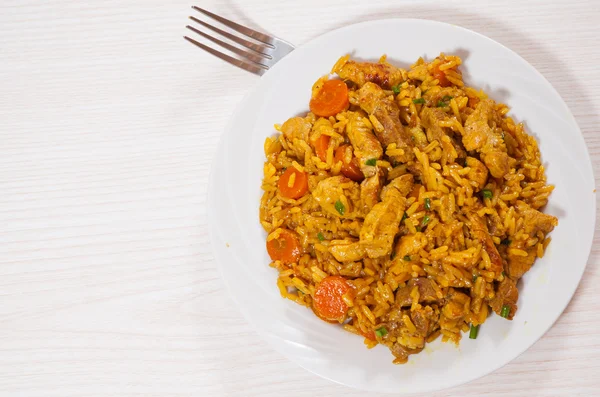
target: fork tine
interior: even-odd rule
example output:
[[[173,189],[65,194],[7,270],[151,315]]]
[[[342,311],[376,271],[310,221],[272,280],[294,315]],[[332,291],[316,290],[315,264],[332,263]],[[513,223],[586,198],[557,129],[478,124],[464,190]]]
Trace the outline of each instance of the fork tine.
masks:
[[[196,6],[192,6],[192,8],[204,14],[237,31],[247,36],[260,41],[272,47],[273,41],[273,37],[267,35],[246,27],[222,17],[201,8]]]
[[[221,46],[234,53],[250,60],[256,63],[268,67],[264,63],[266,59],[263,57],[251,52],[245,51],[220,40],[193,27],[189,25],[185,27]]]
[[[192,16],[188,17],[198,23],[208,28],[229,39],[239,44],[270,58],[268,54],[269,48],[257,43],[253,43],[229,33],[196,18]]]
[[[262,75],[266,72],[267,69],[259,66],[260,65],[251,64],[232,57],[228,55],[224,54],[193,39],[187,36],[184,36],[184,40],[185,39],[193,44],[215,56],[223,60],[240,68],[255,74]]]

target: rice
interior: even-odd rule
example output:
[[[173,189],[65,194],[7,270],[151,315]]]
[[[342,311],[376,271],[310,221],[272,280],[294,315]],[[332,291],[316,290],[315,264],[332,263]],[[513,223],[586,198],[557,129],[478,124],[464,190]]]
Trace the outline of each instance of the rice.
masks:
[[[333,320],[347,331],[362,336],[368,349],[380,344],[388,346],[399,364],[441,335],[443,341],[458,343],[470,324],[483,324],[492,311],[498,313],[505,303],[516,309],[516,303],[503,294],[501,286],[518,280],[545,251],[550,241],[549,233],[557,220],[541,213],[554,187],[546,183],[545,171],[535,139],[508,115],[509,107],[490,100],[483,91],[465,86],[459,67],[463,61],[456,56],[442,54],[430,62],[420,59],[408,71],[392,67],[383,57],[379,64],[359,63],[344,55],[331,70],[353,83],[348,94],[350,106],[331,117],[319,117],[312,112],[275,125],[278,135],[266,138],[259,220],[267,234],[266,242],[281,247],[290,242],[284,238],[291,236],[299,248],[292,258],[274,258],[270,265],[279,272],[276,284],[282,297],[307,307],[322,316],[320,291],[334,279],[340,289],[337,304],[344,311]],[[368,112],[361,108],[361,91],[370,81],[381,84],[379,101],[398,113]],[[484,148],[466,149],[478,114],[487,115],[487,124],[479,124],[477,133],[484,130],[499,142],[493,151]],[[380,154],[370,156],[360,142],[381,140],[397,125],[412,141],[378,142]],[[397,186],[412,178],[409,188],[401,193],[395,210],[389,210],[389,196],[401,191]],[[307,191],[299,197],[291,197],[281,189],[296,189],[305,174]],[[329,137],[328,145],[320,155],[314,145],[321,134]],[[348,177],[348,169],[354,161],[360,177],[357,182]],[[282,187],[279,179],[290,166],[296,170]],[[313,85],[313,94],[323,86],[327,78],[321,78]],[[383,242],[374,255],[368,241]],[[503,177],[492,177],[498,163]],[[369,196],[369,181],[379,187]],[[395,122],[389,118],[392,113],[398,116]]]

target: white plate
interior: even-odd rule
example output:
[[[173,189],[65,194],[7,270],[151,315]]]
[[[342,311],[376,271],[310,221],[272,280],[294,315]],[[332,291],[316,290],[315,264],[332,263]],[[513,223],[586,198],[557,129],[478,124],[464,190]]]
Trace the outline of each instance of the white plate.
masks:
[[[246,318],[272,347],[306,369],[335,382],[369,391],[403,393],[432,391],[457,385],[476,379],[504,365],[527,349],[549,329],[565,308],[576,289],[585,267],[592,241],[595,219],[594,181],[590,160],[580,131],[571,113],[556,91],[534,68],[512,51],[484,36],[456,26],[427,20],[392,19],[361,23],[330,32],[296,49],[264,76],[233,113],[230,125],[221,140],[213,167],[208,197],[210,230],[214,251],[224,282]],[[545,211],[559,217],[559,225],[552,233],[552,241],[544,257],[520,281],[519,309],[512,322],[494,315],[481,327],[477,340],[470,340],[465,333],[459,348],[451,344],[436,342],[401,366],[393,365],[391,352],[383,345],[367,351],[360,338],[320,320],[309,310],[281,297],[276,286],[276,271],[268,266],[270,261],[265,249],[265,233],[257,221],[264,156],[263,147],[264,138],[275,133],[273,126],[294,115],[307,112],[311,88],[315,80],[328,72],[340,55],[351,53],[353,57],[376,61],[384,52],[392,63],[406,67],[422,56],[430,60],[441,52],[460,55],[463,59],[462,71],[467,85],[484,89],[493,99],[509,104],[514,121],[524,121],[528,132],[538,139],[549,182],[557,186]]]

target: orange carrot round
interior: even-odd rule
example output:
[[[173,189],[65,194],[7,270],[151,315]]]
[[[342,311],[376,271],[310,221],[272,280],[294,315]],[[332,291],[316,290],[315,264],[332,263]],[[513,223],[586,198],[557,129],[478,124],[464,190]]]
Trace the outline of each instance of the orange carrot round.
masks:
[[[279,260],[287,264],[297,262],[300,257],[302,252],[298,237],[294,232],[284,229],[277,238],[267,241],[266,248],[267,246],[267,251],[272,260]]]
[[[278,188],[282,196],[286,198],[293,199],[297,199],[303,196],[307,193],[308,189],[308,179],[306,173],[298,170],[292,166],[287,169],[281,176],[278,182]],[[292,175],[294,175],[293,179],[295,180],[291,181]]]
[[[340,80],[327,80],[323,85],[316,95],[311,98],[310,105],[310,109],[316,116],[327,117],[334,116],[345,109],[349,104],[348,93],[348,89],[345,83]]]
[[[345,162],[345,156],[346,148],[351,146],[349,145],[342,145],[336,149],[334,159],[334,163],[342,162],[341,173],[348,178],[354,181],[359,182],[364,179],[364,175],[360,169],[359,163],[356,157],[352,156],[352,159],[349,164]]]
[[[434,78],[438,80],[439,81],[439,85],[443,87],[447,87],[451,85],[451,82],[446,78],[446,74],[441,69],[440,71],[439,66],[436,66],[433,70],[432,74]]]
[[[323,161],[326,161],[327,152],[330,140],[331,137],[327,135],[321,134],[313,143],[315,150],[316,155]]]
[[[342,276],[328,276],[317,285],[313,298],[313,308],[316,314],[321,318],[328,321],[343,321],[348,310],[348,306],[342,297],[347,294],[350,295],[353,293],[353,289],[349,283]]]

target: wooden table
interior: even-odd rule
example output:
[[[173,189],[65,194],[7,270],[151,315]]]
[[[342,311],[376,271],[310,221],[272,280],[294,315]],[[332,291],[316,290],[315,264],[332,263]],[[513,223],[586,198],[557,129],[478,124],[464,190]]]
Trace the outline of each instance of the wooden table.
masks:
[[[0,271],[0,396],[301,396],[366,395],[316,377],[271,350],[247,324],[224,290],[209,244],[206,201],[207,181],[217,142],[233,109],[258,78],[204,54],[183,40],[191,3],[183,1],[134,0],[24,2],[20,0],[4,0],[0,5]],[[231,19],[274,34],[299,45],[331,29],[361,21],[397,16],[435,19],[452,23],[480,32],[515,50],[535,67],[555,86],[576,116],[592,156],[596,175],[600,175],[600,9],[598,1],[449,1],[445,2],[389,0],[352,5],[346,0],[283,1],[279,0],[202,1],[202,6]],[[527,352],[503,368],[468,385],[430,395],[441,396],[525,395],[530,396],[600,396],[600,302],[598,298],[600,251],[593,248],[585,276],[572,302],[555,326]]]

